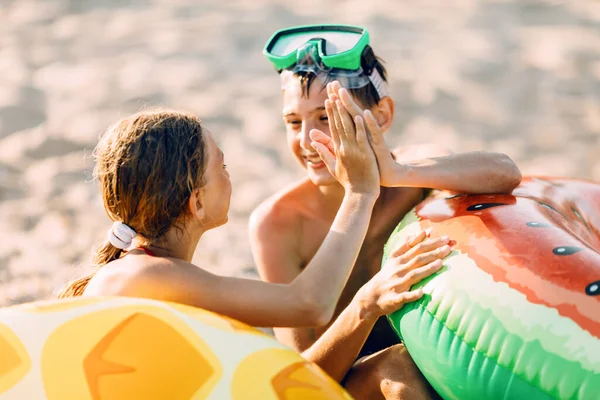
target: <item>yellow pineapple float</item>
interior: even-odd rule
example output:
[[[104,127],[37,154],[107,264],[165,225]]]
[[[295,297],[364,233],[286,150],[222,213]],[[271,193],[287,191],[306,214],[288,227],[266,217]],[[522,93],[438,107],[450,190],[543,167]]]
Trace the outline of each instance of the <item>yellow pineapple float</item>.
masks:
[[[286,400],[315,399],[350,399],[349,395],[320,369],[269,336],[240,322],[204,310],[172,303],[132,298],[78,298],[43,301],[0,309],[0,399],[36,400],[41,399],[55,400],[184,399],[269,399]]]

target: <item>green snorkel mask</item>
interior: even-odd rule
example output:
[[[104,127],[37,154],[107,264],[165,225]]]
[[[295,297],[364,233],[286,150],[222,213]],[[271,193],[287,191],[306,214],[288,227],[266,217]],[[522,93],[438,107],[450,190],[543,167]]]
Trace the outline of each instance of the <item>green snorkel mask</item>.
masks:
[[[380,98],[387,96],[386,84],[375,67],[377,61],[372,49],[369,45],[369,34],[366,28],[356,26],[344,25],[307,25],[283,29],[274,33],[266,44],[263,52],[282,76],[282,88],[288,87],[291,75],[301,72],[311,72],[325,84],[334,80],[339,81],[342,87],[350,89],[360,88],[372,83],[377,91]]]

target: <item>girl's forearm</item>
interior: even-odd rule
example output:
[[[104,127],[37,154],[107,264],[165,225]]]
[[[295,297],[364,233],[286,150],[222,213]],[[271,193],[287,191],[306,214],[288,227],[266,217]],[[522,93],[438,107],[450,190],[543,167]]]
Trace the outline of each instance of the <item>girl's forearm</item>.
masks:
[[[348,307],[346,307],[336,320],[323,334],[314,344],[302,353],[303,357],[312,362],[317,364],[335,380],[341,381],[354,363],[356,358],[370,333],[378,318],[365,317],[357,301],[352,301]]]
[[[310,303],[323,314],[319,321],[325,326],[331,320],[338,300],[355,263],[370,222],[371,215],[377,196],[366,194],[349,193],[345,196],[334,221],[322,245],[302,273],[291,285],[299,297]]]

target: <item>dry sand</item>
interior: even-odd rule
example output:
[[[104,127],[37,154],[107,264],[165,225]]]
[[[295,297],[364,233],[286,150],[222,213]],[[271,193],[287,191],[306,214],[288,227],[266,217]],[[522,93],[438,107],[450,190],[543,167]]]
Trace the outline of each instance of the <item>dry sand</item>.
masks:
[[[303,174],[287,151],[280,113],[279,80],[260,51],[273,30],[294,24],[332,22],[363,24],[370,29],[375,52],[387,61],[392,94],[397,106],[396,120],[387,140],[394,145],[434,141],[458,150],[488,150],[505,152],[518,162],[524,173],[600,179],[600,4],[596,1],[507,0],[491,1],[304,1],[295,3],[273,0],[241,1],[175,0],[171,1],[83,0],[1,0],[0,9],[0,306],[49,296],[52,290],[73,276],[86,271],[93,245],[101,242],[110,223],[103,211],[96,182],[91,182],[92,161],[90,155],[102,131],[116,119],[143,107],[160,105],[191,110],[204,118],[225,152],[234,187],[229,223],[203,237],[194,262],[221,274],[256,277],[247,239],[248,214],[260,201]]]

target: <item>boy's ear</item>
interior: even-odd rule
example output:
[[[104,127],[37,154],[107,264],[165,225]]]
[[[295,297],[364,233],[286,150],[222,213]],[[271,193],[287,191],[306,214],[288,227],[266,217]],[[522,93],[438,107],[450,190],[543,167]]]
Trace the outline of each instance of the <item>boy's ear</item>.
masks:
[[[387,96],[380,100],[374,110],[372,110],[375,117],[382,131],[385,132],[389,129],[393,121],[394,115],[394,102],[391,97]]]
[[[190,214],[197,220],[202,221],[205,216],[205,211],[203,207],[202,200],[202,193],[201,189],[196,189],[192,191],[192,192],[188,201],[188,206]]]

